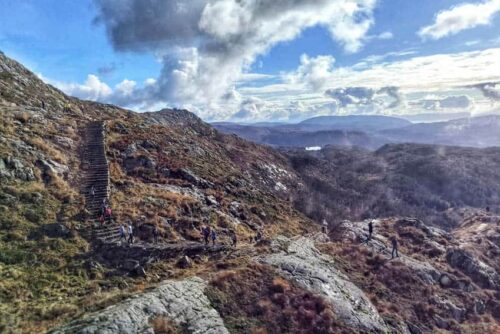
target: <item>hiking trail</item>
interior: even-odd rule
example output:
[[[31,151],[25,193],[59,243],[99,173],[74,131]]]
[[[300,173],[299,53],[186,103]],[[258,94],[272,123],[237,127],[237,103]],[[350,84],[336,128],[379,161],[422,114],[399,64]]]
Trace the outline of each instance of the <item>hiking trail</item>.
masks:
[[[228,250],[228,246],[222,244],[208,247],[198,242],[192,242],[188,241],[172,243],[162,241],[156,244],[138,239],[132,244],[128,244],[125,240],[120,240],[120,225],[113,220],[100,225],[96,223],[101,214],[103,199],[110,200],[110,175],[108,161],[106,156],[105,135],[106,126],[103,121],[88,122],[83,132],[84,144],[82,155],[82,166],[84,177],[82,192],[85,197],[86,223],[84,229],[79,233],[93,243],[95,252],[110,262],[118,260],[117,265],[124,259],[134,259],[140,262],[170,258],[182,255],[193,255],[203,253],[213,253]],[[94,194],[91,193],[94,186]]]
[[[104,122],[91,122],[85,127],[84,135],[85,145],[83,154],[84,184],[83,192],[85,197],[85,208],[88,214],[88,218],[92,220],[99,217],[102,204],[104,199],[109,200],[110,190],[110,178],[105,146],[105,126]],[[94,194],[92,194],[92,187],[94,187]]]

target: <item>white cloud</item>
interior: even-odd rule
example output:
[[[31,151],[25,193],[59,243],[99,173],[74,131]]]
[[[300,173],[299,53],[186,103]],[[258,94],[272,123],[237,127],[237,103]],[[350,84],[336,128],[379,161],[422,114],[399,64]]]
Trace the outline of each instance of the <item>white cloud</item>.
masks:
[[[91,74],[87,76],[86,81],[82,84],[78,84],[72,83],[70,84],[54,82],[53,84],[57,87],[62,90],[69,95],[78,97],[85,100],[95,100],[101,101],[107,99],[112,93],[112,89],[105,83],[100,80],[96,75]]]
[[[437,14],[435,18],[435,22],[431,25],[421,28],[418,33],[422,38],[439,39],[447,36],[456,34],[461,31],[483,25],[487,25],[490,24],[494,15],[500,11],[500,0],[489,0],[479,3],[466,3],[455,6],[448,10],[442,11]]]
[[[451,109],[459,110],[468,109],[473,105],[473,100],[469,96],[465,95],[461,95],[457,96],[447,96],[443,97],[439,96],[427,96],[423,99],[412,102],[411,104],[416,107],[420,107],[424,109],[424,110],[435,111],[446,109],[448,110]]]
[[[335,67],[333,58],[326,56],[314,57],[302,56],[300,66],[294,71],[283,75],[283,82],[266,86],[238,88],[243,96],[256,96],[265,101],[274,102],[272,114],[297,118],[297,112],[308,116],[311,110],[316,112],[344,114],[355,113],[372,113],[401,114],[418,113],[426,110],[422,103],[416,103],[430,93],[437,94],[431,104],[440,109],[462,109],[469,103],[468,108],[492,108],[485,98],[481,99],[480,91],[493,98],[499,86],[494,83],[500,81],[500,48],[480,51],[417,57],[391,62],[384,61],[384,57],[380,58],[381,63],[366,62],[364,66]],[[330,104],[337,107],[324,108],[318,111],[318,107]],[[291,111],[295,108],[296,112]]]
[[[222,97],[238,82],[244,81],[249,76],[244,74],[255,60],[278,43],[295,39],[303,30],[315,26],[320,26],[328,30],[332,38],[348,52],[357,52],[363,45],[364,39],[374,22],[372,13],[377,0],[297,0],[289,1],[279,0],[245,1],[225,0],[192,0],[162,1],[122,0],[95,0],[100,13],[98,20],[104,24],[115,49],[122,51],[147,52],[154,54],[162,60],[163,68],[154,88],[145,92],[138,89],[137,93],[150,103],[161,101],[180,106],[192,104],[198,107],[204,117],[218,110],[225,114],[225,106],[220,105]]]
[[[383,87],[396,85],[407,92],[440,90],[452,87],[460,87],[466,84],[475,84],[485,82],[500,82],[500,48],[450,54],[440,54],[429,56],[414,57],[409,59],[375,64],[359,69],[355,67],[345,67],[326,69],[322,67],[321,75],[315,75],[314,78],[321,78],[322,82],[315,82],[316,87],[338,88],[349,87],[367,87],[377,89]],[[304,73],[305,68],[302,62],[297,71],[287,74],[286,79],[296,85],[301,82],[306,86],[310,85],[308,73]],[[315,58],[308,58],[308,63],[315,63]],[[316,70],[317,66],[312,68]]]
[[[327,55],[323,56],[319,56],[312,58],[305,54],[300,57],[300,65],[294,73],[287,78],[292,83],[304,83],[315,91],[321,90],[328,84],[335,60],[332,56]]]
[[[387,31],[382,33],[378,36],[379,39],[384,40],[388,40],[393,38],[394,36],[392,32]]]

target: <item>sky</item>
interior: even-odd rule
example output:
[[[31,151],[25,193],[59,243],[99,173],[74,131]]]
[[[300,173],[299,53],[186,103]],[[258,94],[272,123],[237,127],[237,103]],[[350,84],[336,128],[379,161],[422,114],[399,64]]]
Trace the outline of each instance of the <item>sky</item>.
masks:
[[[298,121],[318,115],[396,115],[464,113],[476,115],[500,110],[500,0],[462,1],[442,0],[182,0],[0,0],[0,51],[22,63],[45,81],[76,97],[115,104],[138,111],[151,111],[169,107],[189,109],[208,121],[256,122],[261,121]]]

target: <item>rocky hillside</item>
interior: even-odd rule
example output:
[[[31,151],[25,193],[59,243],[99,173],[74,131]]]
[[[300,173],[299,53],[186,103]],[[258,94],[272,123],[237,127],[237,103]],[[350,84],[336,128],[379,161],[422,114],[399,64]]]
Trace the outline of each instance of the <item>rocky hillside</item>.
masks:
[[[221,135],[189,112],[168,110],[149,114],[138,114],[112,106],[74,99],[45,84],[21,65],[1,54],[0,59],[0,179],[0,294],[0,332],[40,332],[70,317],[107,304],[128,293],[144,288],[144,277],[133,277],[121,266],[125,260],[139,258],[140,248],[120,259],[109,260],[104,252],[112,248],[119,231],[110,229],[109,235],[111,243],[105,247],[92,238],[91,227],[96,223],[86,219],[84,196],[91,186],[84,177],[84,166],[90,163],[84,159],[84,132],[90,121],[104,121],[106,129],[106,154],[109,162],[111,194],[110,198],[115,224],[131,223],[135,227],[137,240],[147,243],[156,224],[163,241],[174,244],[179,253],[148,271],[147,281],[155,281],[181,274],[175,265],[181,256],[182,245],[201,241],[200,226],[205,223],[217,228],[220,242],[229,242],[231,232],[236,232],[241,242],[246,242],[259,231],[264,236],[277,234],[296,235],[315,228],[310,220],[291,208],[284,195],[296,176],[289,173],[287,160],[277,152],[230,136]],[[200,269],[213,265],[201,258],[196,265]],[[140,258],[142,266],[148,261],[147,256]],[[125,266],[135,270],[134,263]]]
[[[344,219],[363,219],[373,217],[412,216],[423,220],[427,223],[449,229],[459,224],[462,218],[456,213],[458,209],[466,207],[482,211],[489,207],[492,211],[500,212],[500,179],[500,148],[481,149],[413,144],[393,144],[385,146],[374,152],[358,149],[326,148],[318,152],[305,152],[301,150],[290,150],[286,152],[296,172],[302,178],[304,186],[293,195],[296,206],[311,217],[318,221],[325,217],[330,221],[340,221]]]
[[[426,197],[431,193],[452,202],[444,193],[450,189],[457,189],[463,180],[474,180],[480,174],[489,180],[496,178],[495,151],[468,150],[463,159],[475,159],[478,165],[469,168],[469,160],[459,160],[465,153],[456,149],[409,146],[405,148],[388,147],[373,154],[364,151],[322,151],[316,155],[303,156],[295,152],[280,152],[228,135],[223,135],[186,110],[164,110],[159,112],[139,114],[112,106],[72,98],[45,84],[21,65],[0,53],[0,333],[426,333],[436,331],[457,333],[494,332],[499,330],[498,217],[492,213],[475,213],[462,207],[488,204],[495,210],[495,182],[477,181],[477,188],[464,184],[472,192],[486,191],[458,203],[449,232],[428,226],[437,210],[431,205],[418,205],[408,200],[405,205],[409,215],[419,215],[424,207],[432,218],[421,220],[388,218],[375,223],[375,237],[366,244],[366,222],[345,222],[336,225],[328,235],[319,233],[319,227],[313,220],[323,217],[313,213],[321,204],[335,214],[327,217],[339,222],[345,217],[382,216],[401,212],[383,211],[375,205],[362,212],[350,198],[378,199],[372,203],[385,204],[381,188],[386,181],[396,195],[388,199],[407,198],[398,192],[396,176],[402,175],[420,186],[414,195]],[[88,155],[89,146],[105,147],[105,161],[97,161],[109,170],[109,199],[114,216],[102,226],[88,211],[89,189],[94,182],[101,182],[100,174],[87,178],[97,156]],[[414,174],[413,165],[422,166],[424,172],[426,159],[442,157],[435,163],[443,169],[451,161],[463,168],[457,183],[444,182],[443,188],[432,188],[437,178],[429,178],[422,172]],[[219,235],[215,246],[204,246],[200,228],[209,224]],[[132,224],[136,241],[133,245],[119,239],[119,224]],[[401,258],[390,260],[389,238],[396,236],[400,243]],[[89,137],[88,127],[104,130],[102,145]],[[337,208],[324,195],[338,191],[344,201]],[[156,228],[161,236],[154,244],[152,231]],[[238,246],[230,246],[233,235],[237,235]],[[490,166],[489,174],[480,168],[480,163]]]

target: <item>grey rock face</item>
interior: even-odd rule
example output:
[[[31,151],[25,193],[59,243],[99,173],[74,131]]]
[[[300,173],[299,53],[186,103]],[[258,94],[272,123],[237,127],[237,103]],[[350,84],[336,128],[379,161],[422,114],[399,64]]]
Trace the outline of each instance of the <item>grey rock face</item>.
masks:
[[[64,225],[60,223],[54,223],[52,224],[47,224],[42,227],[42,229],[43,233],[49,237],[54,238],[65,238],[70,236],[71,235],[71,231]]]
[[[7,179],[18,179],[22,181],[32,181],[36,180],[33,169],[30,167],[26,166],[26,164],[19,159],[11,157],[5,158],[0,158],[0,179],[4,178]]]
[[[335,264],[331,258],[323,255],[315,248],[312,239],[302,237],[291,239],[281,237],[273,241],[271,247],[276,253],[264,256],[259,261],[276,267],[284,277],[297,283],[304,288],[321,295],[331,302],[339,317],[349,325],[358,329],[372,333],[388,333],[387,327],[375,308],[361,290],[355,285],[343,274],[335,268]]]
[[[484,263],[465,250],[458,248],[451,248],[447,250],[446,257],[447,262],[453,267],[459,269],[467,275],[477,284],[483,288],[500,290],[500,278],[495,269]]]
[[[167,281],[153,291],[139,295],[104,310],[88,316],[84,319],[78,320],[52,332],[54,334],[67,334],[71,333],[86,334],[114,334],[153,333],[150,321],[159,316],[164,316],[187,329],[188,332],[198,334],[224,334],[229,333],[225,327],[222,319],[216,310],[212,308],[208,299],[203,292],[206,285],[202,279],[195,277],[181,281]]]
[[[147,156],[142,155],[137,157],[130,156],[124,159],[124,165],[127,172],[130,172],[138,168],[142,168],[151,169],[155,168],[156,164],[157,163]]]
[[[187,169],[179,169],[176,173],[178,177],[192,183],[197,186],[201,188],[210,188],[214,186],[212,183],[199,177],[192,172],[191,170]]]

